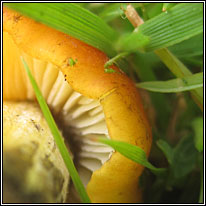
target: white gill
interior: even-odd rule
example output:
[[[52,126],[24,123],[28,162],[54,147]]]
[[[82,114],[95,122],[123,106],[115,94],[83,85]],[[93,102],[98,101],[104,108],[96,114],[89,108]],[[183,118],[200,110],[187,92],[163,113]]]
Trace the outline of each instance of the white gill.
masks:
[[[113,151],[113,149],[100,143],[96,142],[90,140],[91,137],[98,137],[109,138],[108,132],[107,128],[102,107],[99,101],[88,98],[73,90],[57,67],[50,63],[36,59],[35,59],[24,53],[23,52],[23,56],[33,74],[43,95],[54,114],[62,117],[65,124],[70,127],[75,134],[73,137],[67,137],[69,138],[73,138],[76,143],[80,145],[80,151],[78,154],[78,167],[79,173],[85,186],[86,186],[91,176],[92,172],[100,168],[104,162],[109,159]],[[30,82],[27,76],[24,75],[25,80],[27,89],[27,99],[34,99],[34,94],[31,88]]]

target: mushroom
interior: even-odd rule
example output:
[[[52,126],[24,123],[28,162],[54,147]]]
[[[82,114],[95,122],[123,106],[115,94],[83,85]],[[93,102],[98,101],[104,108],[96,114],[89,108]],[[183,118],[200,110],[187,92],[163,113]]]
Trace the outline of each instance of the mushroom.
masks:
[[[77,166],[92,202],[101,203],[133,203],[141,201],[141,192],[138,186],[138,181],[144,167],[132,161],[123,156],[109,147],[99,143],[91,141],[91,137],[102,137],[122,141],[139,146],[149,155],[152,139],[151,130],[147,120],[139,94],[133,82],[118,68],[114,65],[110,66],[117,72],[111,73],[105,73],[104,68],[104,64],[108,61],[108,57],[101,51],[83,42],[63,33],[46,26],[9,9],[4,8],[3,15],[3,100],[17,100],[21,101],[30,100],[35,101],[35,96],[27,76],[24,70],[20,57],[23,56],[34,76],[46,100],[56,119],[60,120],[64,128],[69,131],[70,135],[68,138],[75,142],[80,148],[77,155],[78,162]],[[71,64],[72,59],[75,63]]]
[[[70,179],[69,174],[59,151],[57,148],[50,130],[37,103],[35,102],[22,102],[4,101],[3,106],[3,153],[3,186],[4,190],[3,195],[3,203],[42,203],[65,202],[69,192],[68,187]]]

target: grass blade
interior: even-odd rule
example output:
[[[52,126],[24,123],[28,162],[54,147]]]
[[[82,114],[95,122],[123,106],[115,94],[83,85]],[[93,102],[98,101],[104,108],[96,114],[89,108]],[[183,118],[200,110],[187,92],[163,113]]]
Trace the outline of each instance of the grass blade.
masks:
[[[81,198],[84,203],[89,203],[91,202],[87,194],[83,184],[79,176],[72,160],[66,147],[64,143],[64,141],[58,129],[50,111],[41,93],[35,80],[32,75],[28,66],[24,59],[22,57],[22,61],[24,65],[26,71],[33,87],[38,101],[45,118],[52,133],[55,141],[58,147],[66,166],[70,174],[76,189],[79,194]]]
[[[173,74],[179,78],[184,78],[187,76],[193,75],[192,74],[188,68],[177,58],[166,48],[162,48],[164,49],[155,50],[155,53],[168,68]],[[203,110],[203,88],[197,88],[199,89],[192,90],[191,93],[194,100],[201,110]]]
[[[165,12],[166,12],[176,4],[177,3],[163,3],[162,11]]]
[[[125,3],[114,3],[112,4],[111,4],[98,15],[106,22],[108,22],[124,14],[123,10],[120,8],[125,6]]]
[[[204,175],[203,171],[204,171],[203,167],[204,163],[203,160],[204,162],[203,158],[203,154],[200,154],[198,160],[199,167],[200,171],[200,190],[199,199],[198,203],[203,203],[204,199]]]
[[[117,63],[117,60],[121,58],[123,58],[128,55],[130,54],[128,52],[124,52],[122,53],[121,53],[117,55],[111,59],[106,62],[104,66],[106,68],[110,68],[108,67],[115,63]]]
[[[135,29],[135,31],[131,34],[128,35],[128,34],[124,36],[119,39],[115,46],[117,51],[131,52],[129,53],[134,52],[138,49],[144,50],[145,46],[149,44],[150,40],[150,38],[149,37],[145,35],[137,29]],[[138,34],[137,36],[137,32],[138,30]]]
[[[172,168],[174,172],[174,174],[176,178],[180,178],[188,174],[194,169],[196,165],[196,161],[198,156],[198,153],[194,145],[193,139],[192,136],[188,136],[190,135],[184,137],[183,136],[175,147],[174,146],[173,153],[173,157]]]
[[[148,161],[145,152],[141,148],[131,144],[129,144],[125,142],[111,140],[103,138],[98,138],[97,140],[100,142],[110,146],[117,151],[126,157],[134,161],[135,162],[140,164],[146,167],[151,170],[154,174],[161,174],[161,175],[166,172],[166,168],[157,168],[154,166],[149,162]]]
[[[83,41],[105,52],[110,56],[116,55],[112,47],[113,43],[117,38],[117,33],[111,28],[99,17],[75,3],[4,3],[4,5],[21,13],[35,20],[45,24],[55,29],[65,33]]]
[[[139,29],[144,35],[149,36],[151,40],[149,44],[146,47],[146,51],[150,51],[170,46],[192,37],[203,32],[203,3],[183,3],[175,6],[165,13],[163,13],[156,17],[148,21],[141,25]]]
[[[147,21],[143,24],[138,27],[138,30],[136,30],[128,37],[126,42],[122,41],[120,48],[126,48],[126,44],[131,45],[127,49],[127,51],[133,51],[138,49],[138,44],[137,40],[143,37],[146,38],[146,37],[150,39],[149,43],[144,47],[145,51],[151,51],[162,48],[168,47],[190,38],[203,32],[203,3],[182,3],[173,7],[166,12],[164,12],[157,16]]]
[[[201,117],[196,118],[192,123],[192,127],[194,132],[194,141],[196,149],[200,152],[203,152],[203,136],[204,138],[203,131],[203,118]]]
[[[168,48],[169,50],[170,51],[178,57],[184,57],[191,58],[191,57],[203,55],[203,47],[204,43],[203,40],[203,36],[204,35],[200,34],[193,37],[178,44],[172,46]]]
[[[171,165],[173,162],[173,149],[165,140],[159,139],[157,142],[157,146],[161,149],[167,159],[167,160]]]
[[[179,78],[166,81],[154,81],[144,82],[136,84],[137,86],[137,87],[145,89],[149,91],[165,93],[171,93],[187,91],[202,87],[203,87],[203,72],[199,72],[201,73],[194,74],[190,76],[186,76],[185,78]]]

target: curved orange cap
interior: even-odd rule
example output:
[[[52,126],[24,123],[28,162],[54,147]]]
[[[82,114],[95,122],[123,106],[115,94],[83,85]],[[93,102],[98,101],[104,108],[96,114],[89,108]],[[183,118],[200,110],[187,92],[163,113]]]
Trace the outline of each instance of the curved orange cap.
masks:
[[[14,41],[18,48],[35,58],[50,62],[60,68],[69,83],[74,90],[89,98],[98,99],[103,107],[107,126],[111,139],[122,141],[136,145],[140,147],[149,155],[152,139],[151,130],[147,120],[139,94],[133,82],[121,71],[114,65],[111,67],[118,72],[114,73],[105,73],[104,68],[104,64],[108,61],[108,57],[101,51],[83,42],[28,18],[6,8],[4,8],[3,19],[3,31],[8,33]],[[98,170],[94,172],[87,186],[87,190],[92,202],[109,203],[133,203],[141,201],[141,192],[138,186],[138,180],[143,170],[142,166],[128,159],[115,151],[107,162]],[[78,61],[73,67],[68,65],[68,58],[77,59]]]

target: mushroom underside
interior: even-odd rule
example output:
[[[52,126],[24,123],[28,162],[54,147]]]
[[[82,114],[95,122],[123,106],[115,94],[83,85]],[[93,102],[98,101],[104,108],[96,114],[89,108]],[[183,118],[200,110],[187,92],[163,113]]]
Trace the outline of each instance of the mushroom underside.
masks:
[[[90,99],[73,90],[66,80],[65,82],[65,77],[57,67],[51,63],[34,58],[19,49],[6,32],[4,37],[6,42],[4,49],[4,61],[3,66],[4,70],[3,75],[3,85],[4,99],[9,100],[17,100],[21,101],[26,100],[35,101],[35,95],[20,58],[22,56],[27,63],[35,79],[55,118],[59,123],[60,129],[64,130],[64,137],[73,143],[71,149],[76,147],[74,156],[78,171],[83,182],[86,187],[94,171],[99,169],[110,157],[113,151],[113,149],[100,143],[92,141],[91,138],[98,137],[109,138],[109,136],[102,107],[99,100]]]

